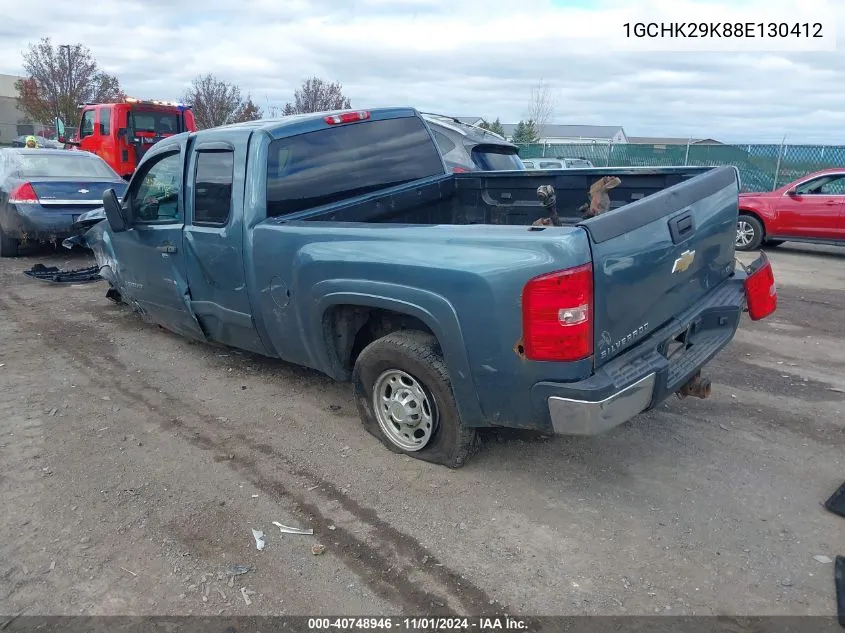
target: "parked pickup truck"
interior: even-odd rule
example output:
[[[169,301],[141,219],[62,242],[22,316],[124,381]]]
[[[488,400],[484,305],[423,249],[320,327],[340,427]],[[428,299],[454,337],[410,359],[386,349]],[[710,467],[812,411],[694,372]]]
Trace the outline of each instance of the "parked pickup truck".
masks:
[[[516,427],[566,434],[595,435],[617,426],[675,394],[705,397],[711,388],[700,369],[732,340],[745,308],[755,320],[776,309],[774,277],[764,254],[748,268],[734,262],[739,185],[733,167],[474,172],[448,173],[428,126],[414,108],[386,108],[313,114],[245,123],[177,135],[160,141],[145,154],[121,202],[108,191],[97,222],[84,235],[115,295],[166,329],[197,340],[212,341],[319,370],[334,379],[350,381],[364,427],[392,450],[451,467],[462,466],[477,445],[477,431],[484,427]],[[626,205],[584,221],[578,212],[594,179],[611,174],[622,179],[611,195]],[[542,185],[553,185],[561,226],[531,226],[550,212],[537,194]]]

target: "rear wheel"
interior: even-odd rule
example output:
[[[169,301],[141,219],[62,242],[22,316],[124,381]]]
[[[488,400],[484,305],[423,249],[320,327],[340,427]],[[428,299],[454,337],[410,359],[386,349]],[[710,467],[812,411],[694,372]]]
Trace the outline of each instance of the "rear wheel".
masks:
[[[16,257],[19,253],[19,241],[6,235],[1,226],[0,229],[0,257]]]
[[[405,330],[391,333],[369,344],[359,355],[354,366],[352,379],[358,412],[367,431],[376,437],[391,451],[452,468],[461,467],[477,449],[478,441],[476,429],[465,427],[460,420],[447,369],[436,337],[424,332]]]
[[[745,214],[741,214],[737,222],[735,247],[739,251],[746,251],[757,250],[762,242],[763,238],[763,227],[759,220],[753,216]]]

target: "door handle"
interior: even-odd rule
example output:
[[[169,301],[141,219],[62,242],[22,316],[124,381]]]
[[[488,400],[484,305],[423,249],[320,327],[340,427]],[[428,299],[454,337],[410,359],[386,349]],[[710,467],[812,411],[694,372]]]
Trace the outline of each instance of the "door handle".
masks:
[[[839,204],[839,201],[833,200],[827,200],[825,204],[829,206],[831,206]]]
[[[157,250],[164,253],[175,253],[177,252],[177,248],[175,246],[169,245],[161,245],[156,247]]]

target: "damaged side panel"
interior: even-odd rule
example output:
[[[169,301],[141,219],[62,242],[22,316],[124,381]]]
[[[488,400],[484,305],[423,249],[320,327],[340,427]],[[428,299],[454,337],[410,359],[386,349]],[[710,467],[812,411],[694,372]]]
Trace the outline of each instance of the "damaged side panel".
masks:
[[[181,229],[138,229],[115,234],[110,229],[107,221],[100,221],[88,230],[82,237],[85,246],[91,249],[100,268],[100,273],[120,295],[122,301],[132,306],[148,319],[171,331],[195,340],[206,341],[207,337],[190,307],[191,300],[184,271],[184,263],[181,252]],[[169,243],[168,238],[176,244],[167,250],[159,249],[159,243]]]

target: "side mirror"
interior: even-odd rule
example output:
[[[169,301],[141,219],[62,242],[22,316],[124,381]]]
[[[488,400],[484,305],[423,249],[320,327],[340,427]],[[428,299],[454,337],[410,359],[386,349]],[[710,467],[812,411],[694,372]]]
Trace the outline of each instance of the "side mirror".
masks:
[[[795,188],[791,188],[786,191],[786,195],[790,196],[794,196],[797,195],[796,189]]]
[[[114,190],[110,188],[105,191],[103,195],[103,201],[106,217],[113,232],[117,233],[126,231],[129,227],[125,217],[119,200]]]

